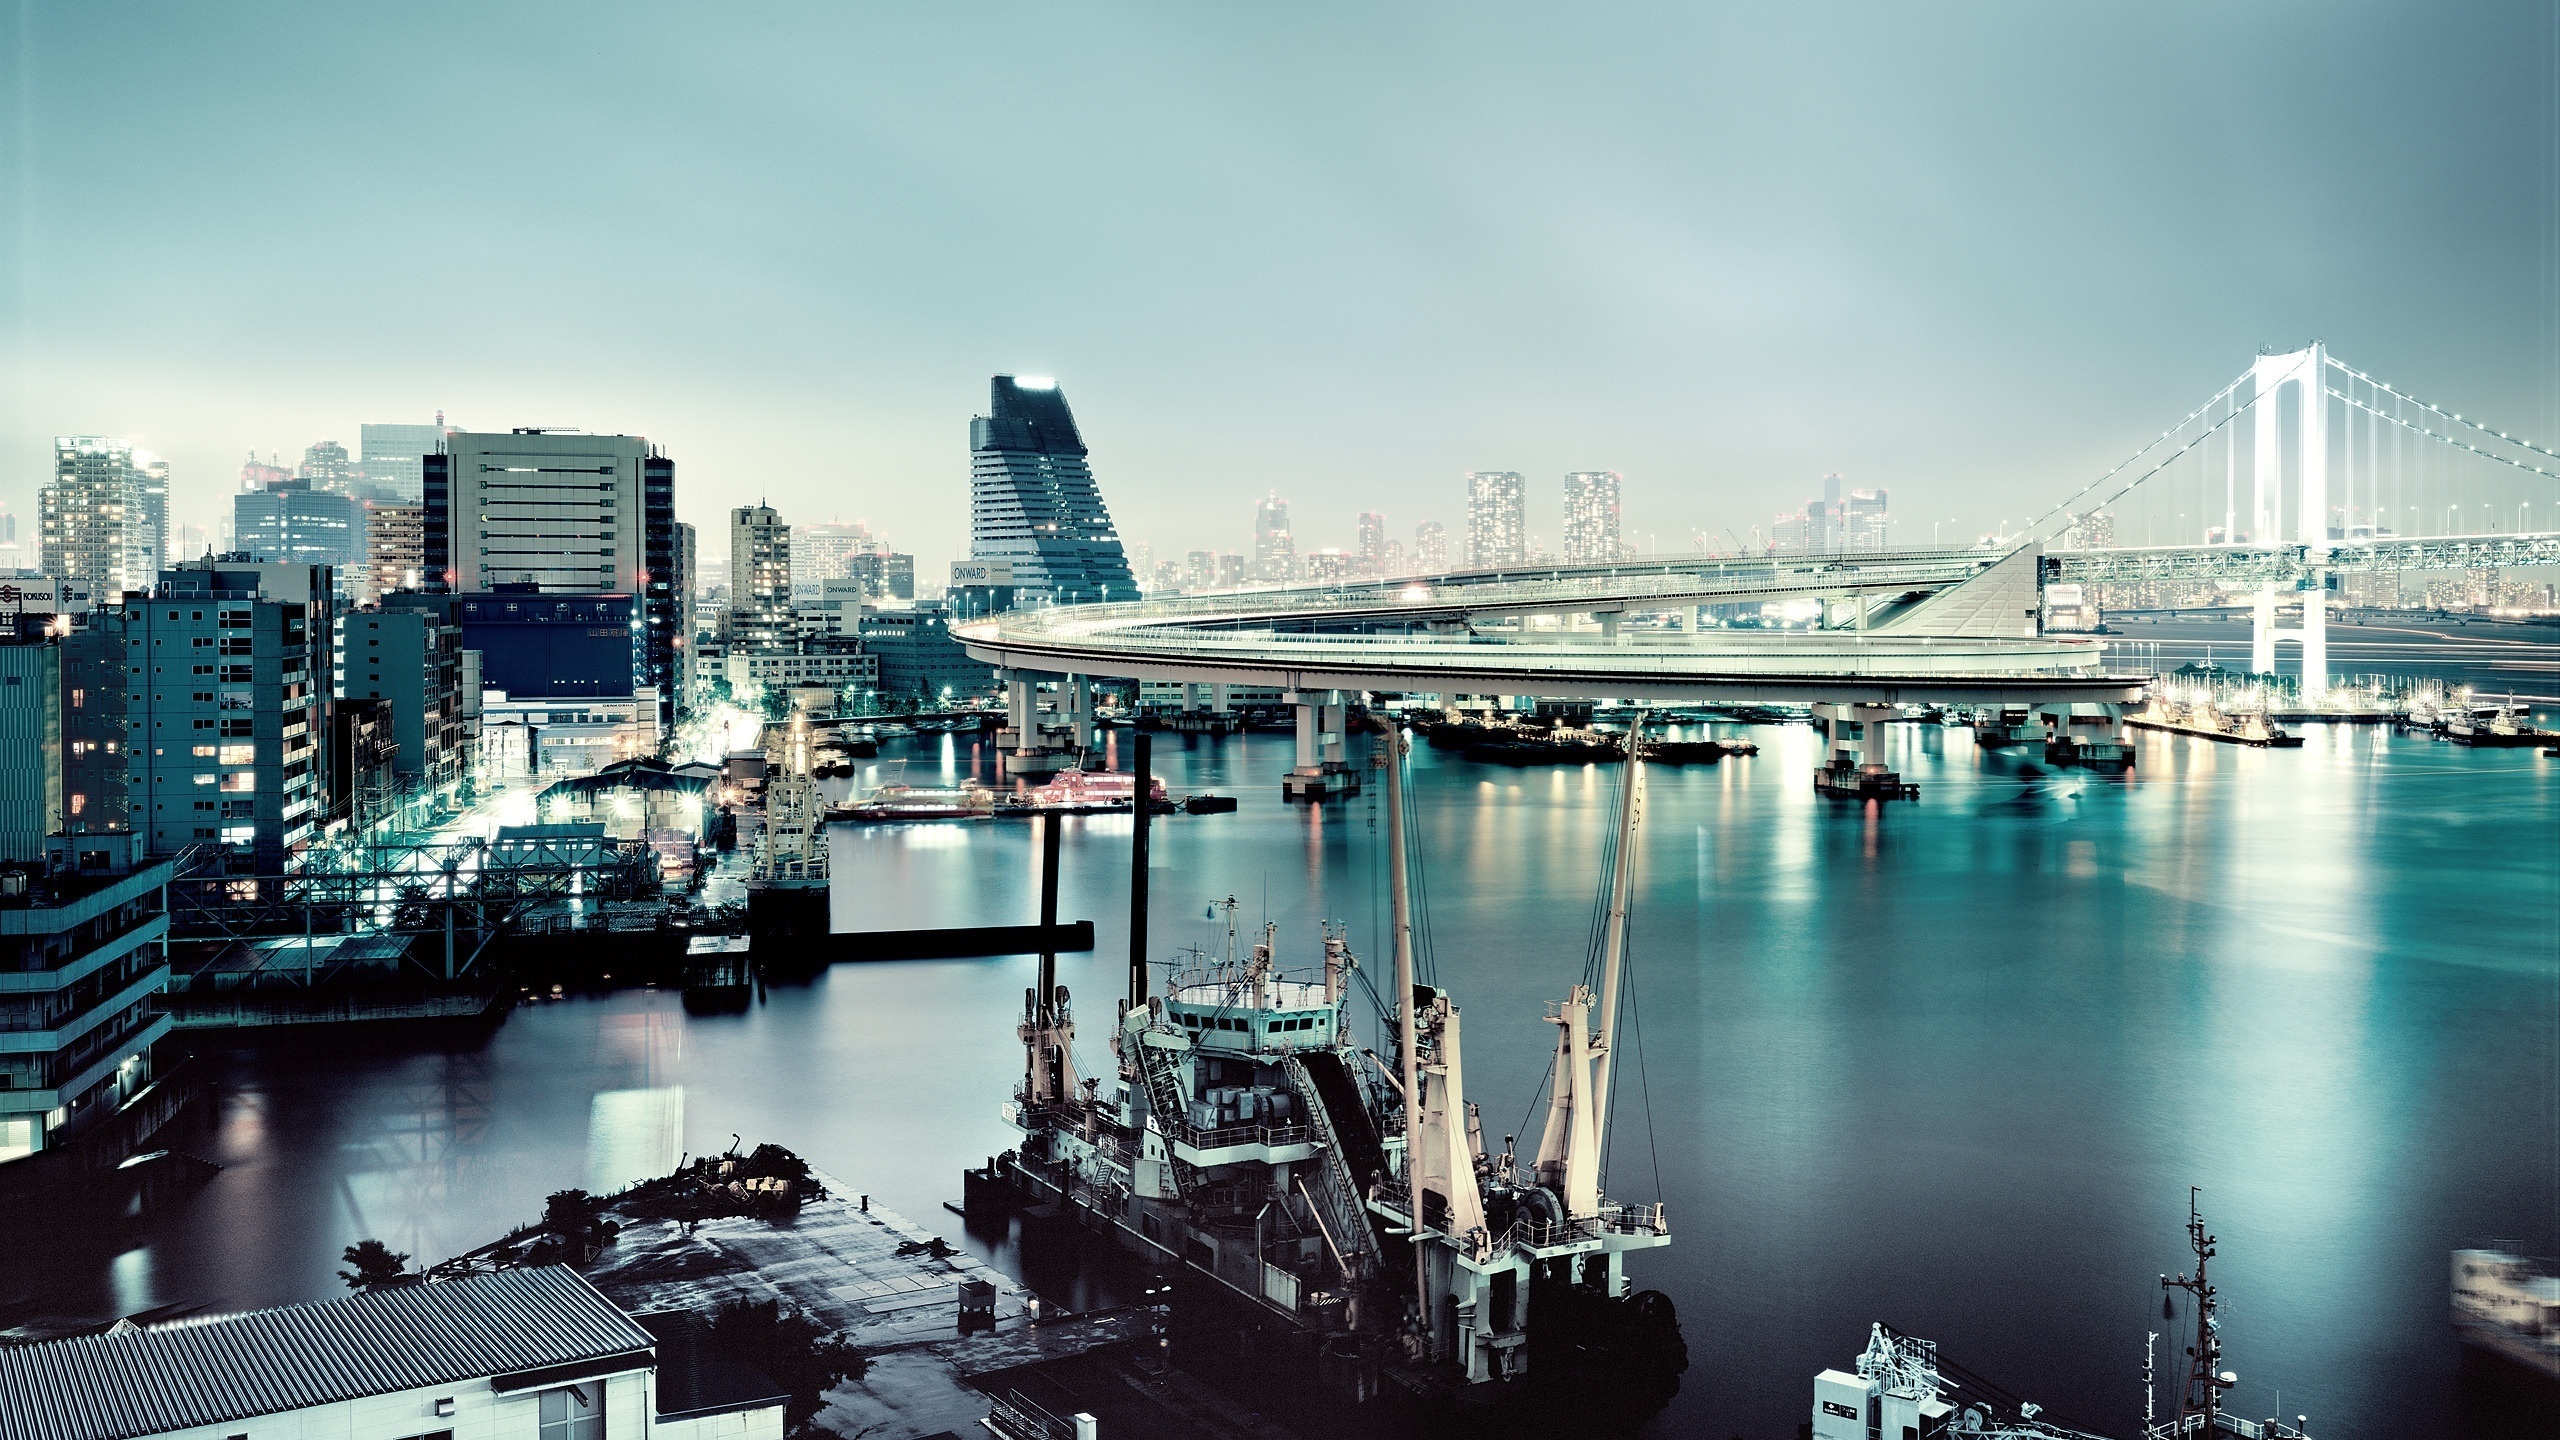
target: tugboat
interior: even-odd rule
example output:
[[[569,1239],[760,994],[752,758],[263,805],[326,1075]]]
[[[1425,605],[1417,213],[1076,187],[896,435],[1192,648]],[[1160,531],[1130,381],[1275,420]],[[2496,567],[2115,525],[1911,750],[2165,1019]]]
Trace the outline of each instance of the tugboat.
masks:
[[[2107,1440],[2102,1436],[2039,1418],[2041,1408],[1940,1357],[1935,1344],[1876,1322],[1853,1373],[1827,1369],[1815,1377],[1810,1440],[1869,1440],[1878,1434],[1929,1440]],[[2223,1367],[2217,1292],[2206,1276],[2219,1239],[2206,1231],[2192,1189],[2188,1235],[2196,1260],[2194,1273],[2160,1277],[2165,1309],[2177,1291],[2190,1296],[2194,1306],[2194,1342],[2186,1348],[2187,1372],[2169,1418],[2157,1414],[2153,1357],[2147,1346],[2143,1372],[2145,1411],[2140,1440],[2310,1440],[2307,1416],[2246,1420],[2223,1409],[2223,1394],[2239,1382],[2236,1373]]]
[[[1631,1287],[1625,1258],[1671,1242],[1661,1203],[1628,1203],[1603,1192],[1600,1178],[1644,766],[1627,766],[1597,989],[1575,983],[1546,1012],[1557,1031],[1545,1128],[1533,1156],[1489,1147],[1464,1087],[1460,1011],[1449,990],[1415,982],[1402,800],[1402,734],[1382,720],[1394,956],[1386,1058],[1357,1045],[1349,1012],[1358,960],[1336,927],[1323,932],[1321,969],[1285,974],[1273,925],[1239,956],[1230,898],[1225,955],[1188,952],[1161,993],[1150,994],[1141,964],[1111,1030],[1116,1076],[1076,1074],[1072,1001],[1047,964],[1019,1022],[1027,1070],[1003,1116],[1022,1133],[1019,1146],[966,1178],[973,1214],[1006,1202],[1105,1235],[1173,1275],[1172,1359],[1192,1374],[1285,1388],[1410,1434],[1489,1406],[1572,1420],[1577,1434],[1640,1425],[1670,1400],[1689,1361],[1670,1299]]]

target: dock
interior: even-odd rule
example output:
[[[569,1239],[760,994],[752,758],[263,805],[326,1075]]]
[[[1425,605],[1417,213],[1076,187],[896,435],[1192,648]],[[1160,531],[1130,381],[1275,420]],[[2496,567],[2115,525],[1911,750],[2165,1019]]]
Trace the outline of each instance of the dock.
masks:
[[[1055,1414],[1093,1413],[1106,1419],[1105,1434],[1165,1436],[1177,1440],[1273,1440],[1286,1434],[1229,1405],[1223,1417],[1204,1405],[1186,1378],[1151,1364],[1161,1317],[1152,1306],[1034,1319],[1033,1293],[974,1256],[818,1171],[813,1173],[829,1192],[781,1223],[741,1216],[695,1222],[630,1220],[585,1272],[608,1297],[634,1314],[676,1309],[702,1315],[732,1301],[782,1302],[848,1338],[870,1361],[864,1374],[833,1389],[812,1424],[822,1433],[864,1440],[919,1440],[979,1433],[999,1400],[1018,1396]],[[962,1286],[993,1294],[993,1327],[960,1332]]]

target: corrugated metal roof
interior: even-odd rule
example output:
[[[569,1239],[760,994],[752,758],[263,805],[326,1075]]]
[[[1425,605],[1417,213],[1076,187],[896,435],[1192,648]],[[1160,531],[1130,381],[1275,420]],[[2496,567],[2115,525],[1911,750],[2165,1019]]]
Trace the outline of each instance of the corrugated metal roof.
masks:
[[[23,1346],[0,1346],[0,1440],[123,1440],[352,1399],[648,1350],[654,1339],[572,1269],[555,1266],[466,1277],[315,1305],[286,1307]]]

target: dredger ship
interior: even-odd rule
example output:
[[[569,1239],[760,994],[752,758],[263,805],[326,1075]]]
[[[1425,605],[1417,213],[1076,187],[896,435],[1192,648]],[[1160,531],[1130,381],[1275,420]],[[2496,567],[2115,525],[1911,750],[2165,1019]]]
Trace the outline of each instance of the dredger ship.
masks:
[[[1394,981],[1378,998],[1389,1055],[1361,1048],[1351,1023],[1359,962],[1336,928],[1322,934],[1320,962],[1290,971],[1271,925],[1239,954],[1230,899],[1225,954],[1188,953],[1158,994],[1139,963],[1109,1031],[1116,1074],[1082,1075],[1074,1068],[1074,1010],[1048,962],[1019,1022],[1026,1074],[1004,1112],[1021,1144],[970,1179],[973,1213],[997,1196],[1113,1237],[1175,1278],[1171,1358],[1191,1373],[1247,1378],[1266,1393],[1309,1376],[1334,1400],[1470,1408],[1477,1402],[1567,1407],[1584,1427],[1641,1422],[1674,1395],[1688,1359],[1670,1299],[1632,1285],[1628,1258],[1671,1242],[1665,1207],[1610,1196],[1601,1182],[1643,765],[1625,767],[1601,949],[1546,1012],[1556,1032],[1544,1129],[1532,1154],[1489,1147],[1465,1084],[1460,1006],[1451,990],[1415,982],[1403,815],[1403,736],[1390,728],[1377,748],[1386,773]]]

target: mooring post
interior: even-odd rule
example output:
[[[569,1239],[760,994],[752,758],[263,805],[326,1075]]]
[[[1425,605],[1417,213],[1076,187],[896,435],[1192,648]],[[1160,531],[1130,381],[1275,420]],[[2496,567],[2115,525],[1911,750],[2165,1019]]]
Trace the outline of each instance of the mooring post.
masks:
[[[1134,731],[1134,753],[1132,874],[1130,888],[1130,975],[1129,1002],[1132,1008],[1144,1006],[1148,990],[1148,954],[1149,852],[1151,783],[1151,737],[1145,731]]]

